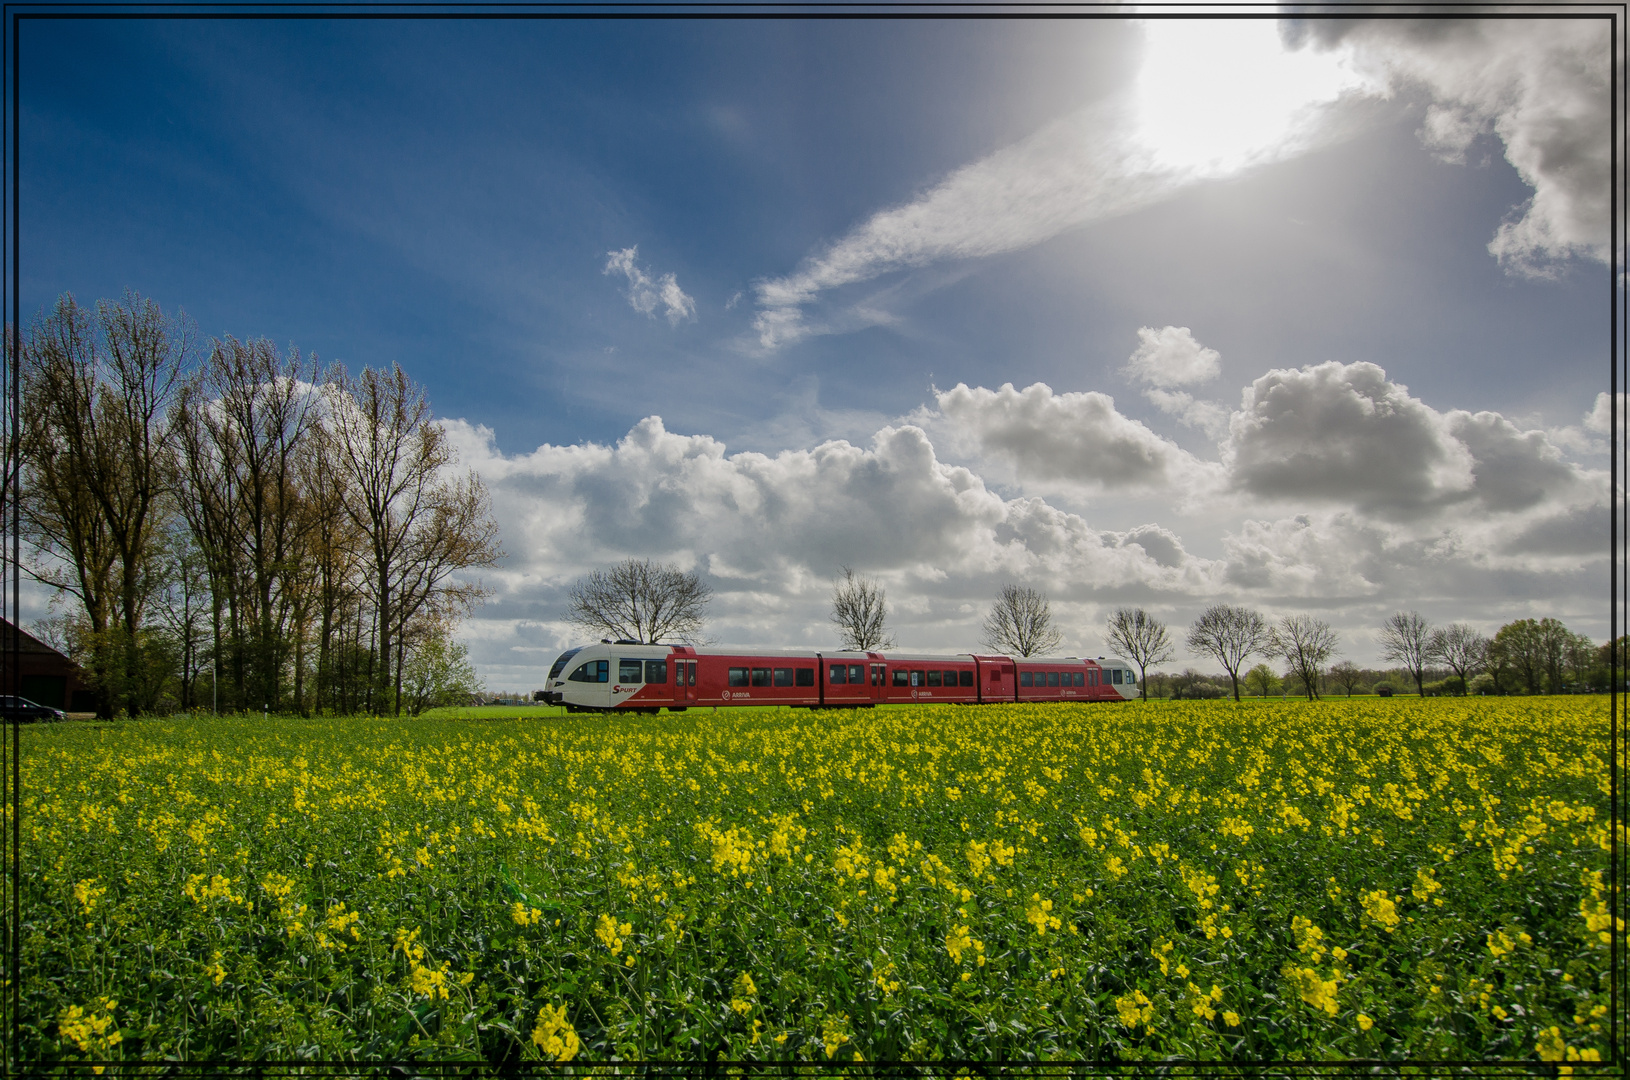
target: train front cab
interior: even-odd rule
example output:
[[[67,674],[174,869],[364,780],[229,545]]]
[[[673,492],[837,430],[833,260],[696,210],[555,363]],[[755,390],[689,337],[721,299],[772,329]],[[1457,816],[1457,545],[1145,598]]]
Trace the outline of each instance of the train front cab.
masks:
[[[571,649],[558,660],[545,690],[545,701],[565,705],[569,711],[597,711],[620,710],[653,713],[661,708],[684,709],[694,701],[696,673],[694,650],[671,645],[601,644]]]

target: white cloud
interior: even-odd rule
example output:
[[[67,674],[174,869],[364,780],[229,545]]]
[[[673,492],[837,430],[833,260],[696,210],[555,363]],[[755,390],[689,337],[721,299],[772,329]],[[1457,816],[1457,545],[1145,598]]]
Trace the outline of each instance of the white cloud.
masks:
[[[837,440],[806,450],[727,454],[724,445],[709,437],[674,434],[654,416],[640,422],[614,446],[550,446],[513,458],[496,452],[491,431],[452,420],[447,425],[462,455],[489,484],[507,541],[518,546],[505,571],[542,581],[627,555],[662,557],[741,581],[776,580],[792,570],[825,581],[841,563],[892,572],[976,575],[1021,568],[1067,550],[1089,559],[1069,570],[1075,578],[1112,564],[1123,574],[1130,564],[1079,518],[1032,500],[1004,501],[971,470],[940,462],[926,433],[913,425],[883,427],[867,449]],[[1158,578],[1161,568],[1151,559],[1146,570]]]
[[[729,453],[717,439],[671,433],[653,416],[642,421],[615,445],[543,446],[528,455],[505,456],[496,449],[492,431],[455,420],[445,424],[465,463],[475,468],[489,488],[508,554],[503,566],[482,575],[496,595],[475,618],[503,625],[473,630],[485,670],[521,669],[574,636],[561,620],[565,590],[578,575],[626,556],[652,557],[700,569],[716,587],[714,633],[724,640],[830,644],[825,605],[832,575],[839,565],[851,564],[883,579],[897,607],[901,643],[972,645],[987,601],[1006,580],[1033,581],[1055,595],[1192,594],[1221,577],[1221,566],[1187,553],[1175,534],[1153,525],[1124,534],[1095,529],[1085,519],[1037,498],[1003,499],[970,470],[940,462],[924,430],[911,425],[883,427],[866,448],[840,441],[773,454]],[[530,625],[524,641],[502,628]]]
[[[1607,261],[1610,202],[1610,25],[1605,19],[1565,18],[1384,20],[1371,22],[1312,24],[1310,32],[1353,49],[1354,61],[1397,87],[1422,87],[1433,99],[1421,131],[1423,142],[1448,160],[1461,161],[1478,136],[1491,133],[1502,141],[1507,159],[1535,194],[1499,227],[1488,248],[1510,271],[1534,275],[1553,274],[1556,262],[1576,255]]]
[[[1609,435],[1611,428],[1613,401],[1611,395],[1606,391],[1598,393],[1591,409],[1584,417],[1583,424],[1586,430],[1599,435]],[[1620,393],[1618,397],[1618,414],[1621,427],[1625,422],[1627,415],[1626,406],[1630,396]]]
[[[1125,120],[1106,107],[1086,109],[1048,124],[1030,136],[954,172],[909,203],[877,213],[846,236],[811,257],[792,275],[760,282],[755,289],[760,311],[755,322],[763,347],[774,348],[795,341],[811,332],[800,310],[824,292],[891,272],[947,259],[982,257],[1029,247],[1073,227],[1126,212],[1165,197],[1178,180],[1175,171],[1150,171],[1125,136]]]
[[[1161,610],[1178,625],[1219,599],[1270,610],[1317,610],[1356,644],[1396,606],[1497,625],[1520,613],[1556,614],[1591,633],[1606,570],[1606,474],[1567,463],[1544,432],[1525,430],[1498,414],[1432,410],[1370,363],[1268,372],[1245,390],[1223,446],[1224,463],[1200,461],[1119,412],[1106,394],[956,386],[905,422],[885,423],[865,446],[837,439],[806,449],[732,453],[717,438],[671,433],[657,416],[642,420],[614,445],[542,446],[527,455],[503,455],[491,431],[454,420],[444,423],[461,456],[487,483],[509,557],[485,578],[496,596],[472,621],[468,633],[483,671],[524,681],[575,635],[561,620],[565,591],[578,575],[626,556],[651,557],[696,568],[716,587],[711,633],[727,642],[828,646],[827,601],[832,573],[844,563],[878,576],[889,590],[897,636],[907,647],[971,648],[990,597],[1007,581],[1035,584],[1052,596],[1071,650],[1099,653],[1103,612],[1123,602]],[[1110,528],[1044,498],[1048,489],[1111,495],[1097,511],[1123,523]],[[1006,499],[985,478],[1005,471],[1017,476],[1025,494]],[[935,444],[972,451],[972,467],[946,462]]]
[[[1454,436],[1448,419],[1409,395],[1405,386],[1388,381],[1383,369],[1367,362],[1348,365],[1331,362],[1295,370],[1271,370],[1244,391],[1241,409],[1233,414],[1224,455],[1236,489],[1264,499],[1343,504],[1395,518],[1416,515],[1468,496],[1474,483],[1472,454]]]
[[[1230,414],[1228,409],[1214,402],[1195,399],[1191,394],[1183,391],[1169,391],[1150,387],[1144,391],[1144,396],[1163,412],[1173,416],[1186,426],[1198,429],[1214,440],[1219,440],[1225,436],[1228,430]]]
[[[1217,468],[1201,460],[1117,410],[1112,396],[1093,391],[1057,393],[1041,382],[1019,390],[1007,383],[997,390],[960,385],[935,395],[947,435],[959,446],[1007,465],[1022,484],[1042,490],[1063,488],[1090,491],[1153,490],[1188,493],[1201,484],[1220,480]]]
[[[653,317],[659,304],[663,307],[665,316],[672,326],[697,317],[695,301],[679,287],[675,273],[665,273],[654,279],[636,264],[637,245],[609,253],[603,274],[622,273],[628,281],[628,298],[631,306],[637,311]]]
[[[1496,412],[1438,411],[1413,397],[1376,365],[1331,363],[1268,372],[1244,391],[1241,409],[1233,414],[1223,452],[1234,490],[1255,497],[1263,507],[1291,502],[1306,506],[1343,507],[1378,522],[1409,526],[1393,532],[1394,537],[1450,536],[1489,567],[1534,568],[1552,555],[1588,553],[1593,523],[1606,511],[1606,474],[1570,463],[1546,431],[1524,430]],[[1594,540],[1605,551],[1605,533]]]
[[[1577,455],[1599,455],[1608,453],[1612,419],[1612,396],[1606,391],[1597,393],[1591,408],[1587,410],[1578,424],[1547,429],[1547,437],[1559,449]],[[1622,427],[1630,414],[1625,411],[1630,398],[1621,393],[1619,397],[1619,422]]]
[[[1154,387],[1170,388],[1208,381],[1217,377],[1221,372],[1220,355],[1216,350],[1202,345],[1196,340],[1189,327],[1168,326],[1158,329],[1143,327],[1138,330],[1139,346],[1131,355],[1124,370],[1129,377]]]

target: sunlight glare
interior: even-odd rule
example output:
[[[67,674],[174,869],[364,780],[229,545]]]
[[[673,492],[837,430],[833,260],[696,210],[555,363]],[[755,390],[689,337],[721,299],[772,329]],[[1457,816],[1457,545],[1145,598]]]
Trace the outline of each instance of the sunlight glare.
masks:
[[[1159,166],[1207,177],[1222,176],[1297,152],[1313,133],[1323,108],[1348,90],[1361,87],[1365,80],[1349,67],[1347,50],[1285,49],[1275,19],[1171,19],[1145,22],[1145,55],[1134,89],[1136,136]]]

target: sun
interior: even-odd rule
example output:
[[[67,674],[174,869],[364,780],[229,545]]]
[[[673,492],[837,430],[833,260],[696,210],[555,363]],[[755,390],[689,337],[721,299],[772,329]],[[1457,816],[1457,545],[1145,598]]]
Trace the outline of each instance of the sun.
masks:
[[[1315,134],[1324,108],[1347,92],[1365,87],[1367,81],[1352,68],[1347,50],[1287,49],[1281,40],[1276,19],[1154,19],[1145,22],[1145,54],[1133,91],[1134,136],[1158,167],[1205,177],[1222,176],[1296,152]]]

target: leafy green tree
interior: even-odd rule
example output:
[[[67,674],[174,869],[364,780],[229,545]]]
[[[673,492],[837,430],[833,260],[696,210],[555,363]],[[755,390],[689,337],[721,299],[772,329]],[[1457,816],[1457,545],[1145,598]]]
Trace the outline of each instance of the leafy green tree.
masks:
[[[1516,675],[1528,693],[1559,692],[1563,684],[1564,667],[1574,635],[1559,620],[1549,617],[1539,620],[1529,618],[1508,623],[1497,632],[1491,650],[1491,661],[1498,658]]]
[[[403,702],[410,715],[418,716],[427,709],[464,703],[484,693],[484,688],[469,659],[467,645],[451,638],[449,629],[442,621],[426,621],[422,626],[418,641],[414,642],[403,668]]]
[[[1283,684],[1281,679],[1265,661],[1250,669],[1243,677],[1243,681],[1248,691],[1254,692],[1259,697],[1265,697],[1280,690]]]

